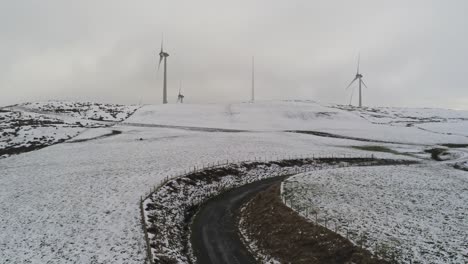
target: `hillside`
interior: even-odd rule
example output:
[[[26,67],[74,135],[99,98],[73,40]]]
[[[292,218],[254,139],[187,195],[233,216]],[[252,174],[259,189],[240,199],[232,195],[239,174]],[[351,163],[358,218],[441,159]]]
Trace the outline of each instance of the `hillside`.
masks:
[[[2,109],[0,113],[1,146],[3,150],[14,147],[26,146],[32,142],[44,143],[47,147],[17,155],[6,154],[0,161],[0,185],[2,189],[0,196],[0,227],[0,263],[143,263],[145,256],[145,247],[138,204],[142,196],[153,186],[166,177],[179,174],[195,166],[222,161],[285,158],[292,156],[374,156],[384,158],[402,158],[421,161],[428,166],[443,166],[453,171],[455,163],[466,164],[468,153],[463,144],[468,144],[468,112],[436,109],[369,108],[360,109],[322,104],[310,101],[279,101],[271,102],[224,104],[191,104],[147,105],[138,109],[134,106],[108,106],[83,103],[55,103],[51,106],[46,103],[31,103]],[[427,151],[436,148],[444,148],[444,161],[434,161]]]
[[[138,108],[134,106],[113,105],[84,102],[67,102],[51,101],[49,102],[40,102],[28,103],[7,107],[0,109],[0,158],[12,155],[34,150],[69,140],[89,128],[106,127],[114,124],[111,122],[119,122],[125,120]]]

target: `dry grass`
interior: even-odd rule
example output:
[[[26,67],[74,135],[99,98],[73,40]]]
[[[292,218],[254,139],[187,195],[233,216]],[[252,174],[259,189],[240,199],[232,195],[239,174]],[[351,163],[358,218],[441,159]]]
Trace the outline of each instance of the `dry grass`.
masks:
[[[349,240],[327,229],[309,222],[292,210],[284,205],[280,199],[279,194],[279,185],[275,185],[265,191],[260,193],[250,201],[242,212],[242,216],[244,220],[243,227],[248,233],[251,238],[259,243],[258,246],[269,255],[277,259],[283,263],[313,264],[324,263],[330,264],[349,263],[361,263],[365,264],[382,263],[388,263],[388,262],[375,258],[370,252],[352,244]]]

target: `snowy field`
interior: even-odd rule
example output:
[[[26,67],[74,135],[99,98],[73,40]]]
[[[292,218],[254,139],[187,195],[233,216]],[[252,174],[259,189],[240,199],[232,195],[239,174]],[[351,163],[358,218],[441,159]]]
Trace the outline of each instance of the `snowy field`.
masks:
[[[437,113],[437,109],[416,109],[408,110],[405,115],[394,114],[385,117],[386,122],[376,123],[361,116],[367,117],[374,113],[372,109],[362,112],[348,110],[320,104],[310,101],[287,101],[285,102],[261,102],[253,104],[245,103],[222,105],[217,104],[193,105],[161,105],[147,106],[139,110],[139,115],[132,117],[130,122],[176,126],[199,127],[234,129],[258,131],[311,130],[368,139],[401,143],[432,145],[436,143],[460,143],[467,142],[468,137],[455,135],[445,135],[399,124],[410,120],[412,125],[416,120],[428,122],[439,122],[450,117],[462,122],[461,116],[468,117],[467,111],[440,110],[440,116],[431,118]],[[424,110],[428,110],[430,114],[425,114]],[[395,123],[389,122],[390,118]]]
[[[451,121],[449,124],[445,123],[427,123],[419,125],[417,126],[420,127],[420,128],[440,133],[445,134],[460,135],[467,136],[468,138],[468,121],[461,121],[463,122],[457,121]]]
[[[392,166],[359,168],[351,167],[332,170],[316,171],[295,176],[283,184],[284,191],[291,195],[296,208],[307,208],[318,213],[318,217],[323,226],[324,217],[328,217],[328,227],[334,229],[335,223],[342,227],[339,232],[344,236],[351,232],[351,240],[357,244],[361,238],[365,237],[364,246],[373,251],[379,248],[388,247],[397,252],[397,259],[402,263],[408,263],[410,259],[415,263],[466,263],[468,259],[468,173],[444,166],[424,165],[413,165],[411,166]]]
[[[401,125],[406,126],[407,124],[432,123],[460,122],[464,121],[468,121],[467,115],[467,111],[455,111],[447,109],[427,108],[409,108],[387,107],[376,108],[370,107],[366,107],[360,108],[352,106],[345,106],[342,105],[338,106],[331,106],[336,108],[352,112],[373,123],[384,124]]]
[[[274,158],[301,155],[334,155],[359,156],[372,154],[384,158],[403,158],[391,153],[365,151],[349,147],[365,144],[359,141],[283,132],[287,130],[315,130],[343,135],[415,144],[417,149],[438,143],[468,143],[468,138],[464,136],[438,134],[411,127],[375,124],[361,117],[358,113],[309,102],[277,102],[245,103],[222,105],[150,105],[142,107],[122,123],[108,127],[81,129],[79,135],[71,140],[35,151],[0,159],[0,263],[142,263],[145,257],[145,245],[140,222],[139,199],[154,185],[167,176],[178,174],[194,166],[225,160],[248,160],[255,157]],[[51,111],[31,103],[34,114],[18,107],[14,110],[28,115],[50,113],[49,118],[65,115],[62,111]],[[243,130],[244,132],[221,132],[197,131],[186,127],[220,128]],[[468,116],[467,112],[447,111],[451,116]],[[378,144],[404,148],[416,148],[403,144]],[[177,129],[163,127],[168,125],[180,127]],[[418,158],[406,156],[409,160]],[[435,162],[425,159],[429,164]],[[116,135],[113,130],[121,131]]]

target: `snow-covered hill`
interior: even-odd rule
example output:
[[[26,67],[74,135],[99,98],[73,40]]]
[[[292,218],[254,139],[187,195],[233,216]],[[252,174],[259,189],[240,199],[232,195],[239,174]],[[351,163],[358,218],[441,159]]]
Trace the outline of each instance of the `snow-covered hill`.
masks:
[[[23,109],[29,112],[35,112],[45,114],[53,114],[81,119],[101,121],[108,121],[117,122],[122,121],[129,117],[137,108],[136,106],[130,106],[114,104],[104,104],[88,102],[77,102],[55,101],[50,101],[46,102],[32,102],[21,104],[15,107],[18,109]]]
[[[435,163],[425,151],[437,144],[468,144],[468,138],[463,132],[468,112],[431,109],[379,109],[390,113],[384,119],[373,117],[375,109],[359,110],[307,101],[282,101],[253,103],[192,105],[188,104],[150,105],[144,106],[128,117],[137,107],[118,106],[111,110],[79,103],[70,109],[69,104],[50,106],[46,103],[31,103],[3,109],[0,113],[0,142],[19,146],[28,142],[21,139],[39,138],[41,142],[56,142],[61,139],[75,138],[34,151],[0,159],[0,263],[143,263],[145,256],[145,245],[140,223],[139,200],[149,189],[165,177],[179,174],[194,166],[226,160],[244,160],[259,157],[268,159],[298,155],[333,155],[360,156],[372,154],[378,157],[414,159],[452,169],[452,163],[466,164],[466,148],[452,148],[456,160]],[[316,133],[290,133],[299,130]]]
[[[138,107],[133,106],[113,105],[92,103],[66,102],[50,101],[52,102],[32,103],[27,103],[4,108],[0,110],[0,158],[29,151],[38,149],[68,140],[76,136],[81,132],[89,128],[104,127],[114,124],[103,122],[104,121],[120,122],[124,120],[132,114]]]
[[[273,102],[245,103],[222,105],[215,104],[207,105],[158,105],[146,106],[139,110],[138,114],[133,116],[125,122],[130,123],[154,124],[166,126],[177,126],[234,129],[253,131],[280,131],[295,130],[318,131],[352,137],[391,142],[426,144],[430,145],[438,143],[466,143],[468,139],[465,135],[459,135],[455,133],[451,135],[420,129],[420,125],[438,124],[440,126],[446,125],[445,129],[449,131],[451,126],[468,126],[468,111],[461,111],[434,109],[371,108],[364,108],[360,110],[356,108],[331,105],[324,105],[311,101],[284,101],[280,102]]]

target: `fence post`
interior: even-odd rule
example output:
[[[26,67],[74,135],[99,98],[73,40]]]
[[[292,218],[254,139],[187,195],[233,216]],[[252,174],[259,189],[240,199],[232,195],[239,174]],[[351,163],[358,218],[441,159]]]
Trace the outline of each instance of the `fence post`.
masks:
[[[141,215],[142,227],[144,232],[146,245],[147,251],[147,257],[150,264],[154,263],[154,260],[152,256],[152,252],[148,234],[146,224],[145,216],[144,214],[143,199],[144,198],[140,197],[140,207]]]

